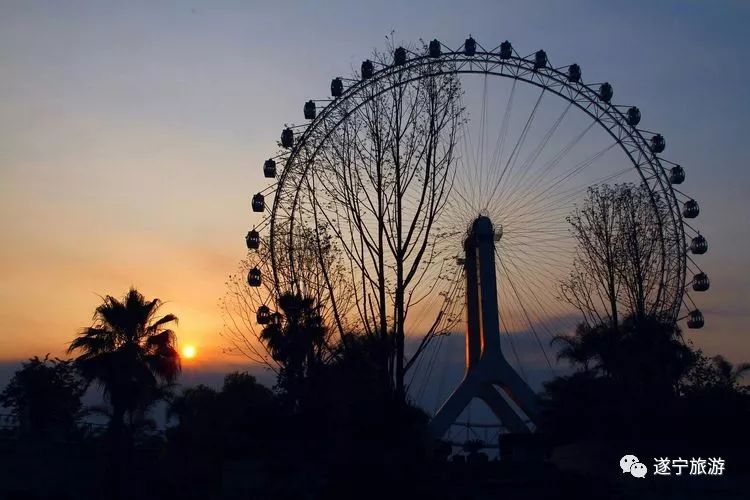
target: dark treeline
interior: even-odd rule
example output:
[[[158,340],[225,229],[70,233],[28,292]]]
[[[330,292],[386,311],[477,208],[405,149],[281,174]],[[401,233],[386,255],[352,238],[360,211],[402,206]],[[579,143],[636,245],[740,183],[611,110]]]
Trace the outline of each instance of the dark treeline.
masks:
[[[71,345],[72,360],[33,359],[23,365],[0,396],[2,404],[12,412],[20,426],[5,430],[3,455],[16,464],[4,471],[3,494],[16,498],[282,498],[347,496],[369,484],[358,496],[375,497],[393,490],[394,484],[411,485],[415,492],[426,487],[418,478],[436,448],[426,431],[427,415],[405,403],[383,385],[377,367],[375,341],[367,336],[352,335],[336,346],[322,345],[323,326],[310,300],[291,295],[282,298],[283,312],[264,329],[264,339],[281,367],[274,390],[262,386],[249,373],[228,373],[220,391],[201,385],[177,391],[174,384],[180,368],[173,330],[166,328],[177,319],[172,315],[156,316],[161,303],[131,290],[122,301],[108,296],[96,311],[93,327],[84,329]],[[74,478],[68,485],[34,483],[30,476],[55,477],[37,469],[40,451],[50,456],[70,452],[72,456],[53,465]],[[84,408],[80,399],[89,384],[98,384],[107,404],[103,408]],[[150,414],[158,401],[167,401],[169,425],[165,433],[158,433]],[[78,422],[92,411],[106,417],[109,424],[98,433]],[[10,477],[11,468],[20,474]],[[31,470],[18,470],[23,464]]]
[[[246,372],[229,373],[218,390],[202,385],[177,390],[173,384],[179,372],[179,357],[174,349],[174,333],[166,327],[177,319],[171,315],[156,317],[161,302],[146,300],[133,289],[121,301],[108,296],[96,312],[95,325],[84,330],[71,344],[72,361],[36,357],[23,364],[0,396],[0,402],[14,414],[19,426],[3,431],[4,493],[7,498],[350,498],[380,498],[400,491],[399,497],[474,498],[501,492],[519,492],[533,499],[574,493],[583,498],[612,486],[543,464],[489,462],[480,450],[482,443],[466,443],[464,453],[450,457],[452,449],[427,434],[427,414],[397,397],[379,378],[376,341],[365,335],[353,335],[330,347],[323,340],[323,326],[311,300],[291,295],[282,298],[283,310],[264,328],[264,337],[281,367],[275,388],[267,388]],[[625,318],[614,330],[609,323],[591,327],[582,324],[573,336],[558,336],[559,354],[576,366],[576,372],[547,382],[542,398],[544,410],[539,430],[548,451],[574,443],[624,443],[651,451],[645,443],[658,441],[662,455],[676,449],[722,456],[736,467],[747,466],[747,459],[739,453],[750,411],[750,396],[739,380],[750,365],[733,366],[722,357],[709,358],[683,342],[676,328],[652,319]],[[100,408],[84,408],[80,399],[91,382],[100,385],[108,405]],[[157,401],[167,401],[168,428],[158,433],[150,416]],[[98,433],[78,422],[92,411],[105,416],[109,424]],[[41,452],[59,472],[37,469]],[[615,465],[622,450],[611,450]],[[53,480],[57,475],[68,476],[68,483]]]
[[[750,390],[741,384],[741,378],[750,371],[750,364],[744,363],[734,366],[722,356],[708,357],[685,341],[676,326],[653,319],[628,316],[614,330],[609,323],[594,326],[580,325],[573,336],[559,336],[554,341],[560,345],[559,357],[566,359],[577,369],[574,373],[556,378],[546,383],[541,398],[545,409],[540,425],[554,445],[589,440],[635,443],[649,441],[687,453],[731,454],[738,466],[747,467],[747,459],[741,451],[748,443],[747,421],[750,416]],[[666,454],[671,450],[663,448],[659,453]]]

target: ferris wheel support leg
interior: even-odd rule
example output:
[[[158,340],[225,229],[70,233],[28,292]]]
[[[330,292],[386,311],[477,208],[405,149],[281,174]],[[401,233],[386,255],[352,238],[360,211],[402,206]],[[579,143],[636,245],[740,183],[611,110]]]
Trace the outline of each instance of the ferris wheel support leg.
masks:
[[[500,341],[500,328],[495,267],[495,233],[491,222],[488,217],[480,216],[474,222],[464,245],[465,253],[467,329],[466,338],[466,372],[462,382],[441,407],[430,422],[430,428],[436,438],[441,438],[474,397],[480,398],[487,404],[503,426],[514,432],[531,432],[538,413],[537,396],[503,356]],[[500,388],[505,396],[500,393],[496,387]]]
[[[499,385],[530,419],[534,420],[537,414],[537,397],[531,389],[511,366],[503,356],[500,341],[500,329],[495,260],[495,233],[490,219],[485,217],[478,217],[473,225],[472,234],[476,242],[476,250],[480,285],[479,294],[481,313],[481,337],[482,349],[480,364],[485,380],[495,379],[491,382]]]
[[[492,385],[485,385],[480,393],[480,397],[487,405],[506,428],[515,433],[528,433],[530,430],[521,417],[515,410]]]
[[[468,375],[474,365],[478,362],[481,355],[481,351],[482,343],[480,329],[480,314],[477,261],[477,257],[473,241],[468,237],[464,244],[465,252],[466,298],[467,328],[465,339],[465,375]]]
[[[500,363],[501,367],[498,370],[502,375],[498,384],[514,403],[527,415],[529,419],[535,422],[538,416],[538,397],[529,386],[508,363],[503,357]]]
[[[438,439],[442,438],[461,413],[469,403],[476,393],[476,389],[471,382],[465,378],[461,384],[454,391],[429,422],[429,428],[433,436]]]

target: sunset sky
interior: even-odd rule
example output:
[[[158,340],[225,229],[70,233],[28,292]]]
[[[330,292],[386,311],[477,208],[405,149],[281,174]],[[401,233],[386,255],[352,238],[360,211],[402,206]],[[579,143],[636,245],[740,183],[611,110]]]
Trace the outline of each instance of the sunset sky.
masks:
[[[216,370],[245,361],[222,353],[221,320],[216,301],[225,294],[225,280],[245,254],[243,236],[255,220],[249,209],[249,196],[267,185],[260,172],[285,122],[302,122],[302,104],[309,98],[327,96],[331,77],[350,73],[394,29],[398,40],[409,42],[437,38],[456,47],[470,34],[491,47],[508,38],[525,54],[543,47],[555,61],[579,62],[594,81],[612,81],[619,102],[638,105],[645,116],[643,125],[666,135],[670,158],[683,164],[689,176],[684,188],[701,203],[700,227],[711,248],[700,260],[712,281],[711,291],[698,298],[707,326],[687,336],[710,354],[723,353],[732,361],[750,361],[750,151],[748,147],[750,55],[750,3],[739,1],[549,1],[289,2],[127,1],[0,1],[0,361],[9,362],[47,353],[61,356],[78,329],[88,325],[102,294],[123,295],[132,284],[149,297],[160,297],[180,319],[179,342],[197,346],[193,369]]]

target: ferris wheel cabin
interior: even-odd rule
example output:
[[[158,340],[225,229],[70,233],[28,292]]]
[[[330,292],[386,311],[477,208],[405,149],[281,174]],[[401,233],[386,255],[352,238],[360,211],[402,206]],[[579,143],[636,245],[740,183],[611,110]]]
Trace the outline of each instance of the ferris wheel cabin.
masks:
[[[577,64],[571,64],[568,68],[567,78],[569,82],[575,83],[579,83],[582,75],[580,66]]]
[[[436,38],[429,43],[429,53],[430,57],[436,58],[441,56],[441,45],[440,43]]]
[[[688,328],[693,329],[699,329],[703,327],[705,323],[704,318],[700,310],[696,309],[689,312],[687,324]]]
[[[682,213],[683,217],[688,218],[695,218],[699,215],[700,211],[699,206],[696,200],[690,199],[684,203]]]
[[[294,141],[294,133],[292,129],[287,127],[282,131],[281,138],[281,143],[282,147],[287,148],[292,148]]]
[[[253,267],[255,268],[250,269],[248,273],[247,281],[249,286],[254,287],[259,287],[261,284],[261,272],[257,267]]]
[[[269,159],[264,162],[263,169],[264,177],[269,178],[276,178],[276,163],[273,159]]]
[[[333,97],[340,97],[343,93],[343,81],[339,78],[334,78],[331,82],[330,90]]]
[[[471,37],[469,37],[469,38],[465,40],[464,47],[464,53],[468,56],[474,56],[476,53],[476,41]]]
[[[364,60],[361,65],[361,79],[366,80],[372,77],[374,73],[374,68],[373,64],[371,60]]]
[[[265,206],[264,195],[260,193],[258,193],[253,196],[251,204],[252,210],[254,212],[262,212],[265,210]]]
[[[641,118],[641,113],[638,107],[633,106],[628,109],[626,118],[629,125],[633,127],[637,126],[640,122]]]
[[[651,138],[650,143],[650,148],[652,152],[657,153],[662,153],[665,149],[666,144],[665,139],[661,134],[656,134]]]
[[[670,173],[669,180],[672,185],[678,185],[685,181],[685,171],[680,165],[676,165],[670,169]]]
[[[265,325],[271,323],[272,313],[269,307],[265,305],[261,305],[257,310],[256,315],[256,320],[258,324]]]
[[[707,240],[700,234],[693,238],[691,242],[690,249],[692,253],[698,255],[706,253],[708,249],[708,245]]]
[[[308,100],[303,107],[303,111],[305,119],[311,120],[315,118],[317,113],[316,106],[315,102],[312,100]]]
[[[252,229],[247,233],[246,240],[246,245],[249,250],[258,249],[260,244],[260,236],[258,230]]]
[[[692,287],[694,291],[700,292],[707,291],[710,286],[710,282],[708,277],[706,273],[701,272],[694,275]]]
[[[499,55],[500,59],[505,60],[510,59],[512,56],[512,45],[509,41],[505,40],[507,41],[502,42],[500,46],[500,51]]]

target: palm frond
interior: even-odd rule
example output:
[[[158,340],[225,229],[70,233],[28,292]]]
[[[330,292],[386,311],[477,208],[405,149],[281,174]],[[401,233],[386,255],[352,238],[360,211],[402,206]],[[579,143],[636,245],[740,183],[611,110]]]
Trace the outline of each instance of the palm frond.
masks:
[[[148,332],[151,333],[157,332],[161,326],[168,323],[173,322],[177,325],[179,322],[177,316],[173,314],[167,314],[151,324],[147,329]]]

